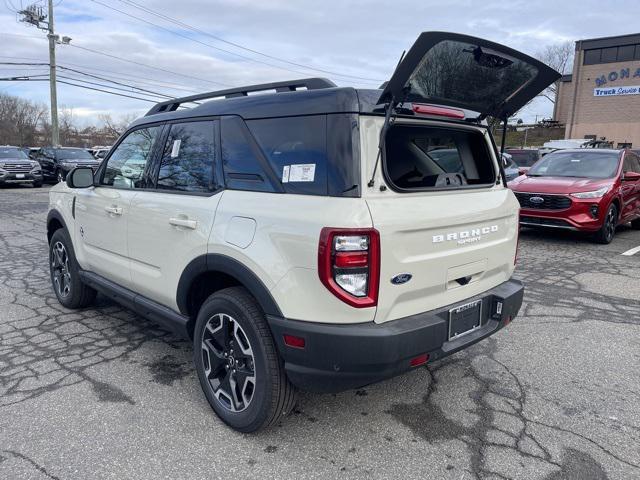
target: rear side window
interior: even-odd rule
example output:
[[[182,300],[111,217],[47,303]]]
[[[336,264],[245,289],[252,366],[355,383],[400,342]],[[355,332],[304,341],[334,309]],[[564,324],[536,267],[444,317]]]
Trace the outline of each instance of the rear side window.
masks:
[[[277,180],[274,173],[269,171],[267,160],[259,157],[263,155],[243,120],[238,117],[224,117],[221,121],[221,144],[222,160],[226,186],[230,189],[269,192],[277,191],[274,185]]]
[[[496,177],[493,161],[482,133],[475,131],[408,125],[395,125],[388,132],[385,145],[385,168],[388,179],[393,186],[400,190],[450,189],[489,184],[494,184]]]
[[[214,123],[210,121],[199,121],[201,122],[180,123],[172,124],[164,147],[157,180],[157,189],[203,193],[214,191],[214,164],[215,156]]]
[[[247,125],[260,146],[272,169],[280,178],[286,193],[327,195],[327,120],[325,115],[318,116],[292,117],[247,121]]]

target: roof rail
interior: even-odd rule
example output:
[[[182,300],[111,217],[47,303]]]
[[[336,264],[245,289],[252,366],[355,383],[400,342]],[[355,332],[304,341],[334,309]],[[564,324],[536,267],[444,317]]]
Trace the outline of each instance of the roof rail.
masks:
[[[158,103],[147,112],[146,116],[177,110],[181,104],[195,102],[202,100],[224,97],[225,98],[230,98],[248,96],[249,93],[254,92],[273,90],[277,92],[284,92],[295,91],[300,88],[305,88],[309,90],[321,89],[337,87],[335,83],[325,78],[308,78],[306,79],[294,80],[261,84],[234,88],[210,92],[184,97],[177,98]]]

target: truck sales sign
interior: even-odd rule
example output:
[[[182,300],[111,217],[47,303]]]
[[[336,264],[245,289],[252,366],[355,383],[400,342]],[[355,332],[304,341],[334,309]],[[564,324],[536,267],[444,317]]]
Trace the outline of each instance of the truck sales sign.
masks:
[[[598,88],[594,88],[594,96],[598,97],[607,96],[632,95],[640,95],[640,86],[619,86],[621,87]]]

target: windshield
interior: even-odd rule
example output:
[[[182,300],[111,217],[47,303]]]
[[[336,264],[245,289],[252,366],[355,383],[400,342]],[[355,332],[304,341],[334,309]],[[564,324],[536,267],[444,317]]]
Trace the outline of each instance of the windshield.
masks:
[[[95,159],[88,151],[81,149],[56,149],[56,155],[58,159],[65,160],[90,160],[95,161]]]
[[[605,151],[587,151],[581,152],[569,151],[559,151],[548,154],[531,168],[527,174],[528,176],[561,177],[572,177],[601,179],[610,178],[615,176],[619,163],[619,153],[615,151],[603,152]]]
[[[15,148],[0,148],[0,159],[12,159],[29,160],[28,156],[21,149]]]

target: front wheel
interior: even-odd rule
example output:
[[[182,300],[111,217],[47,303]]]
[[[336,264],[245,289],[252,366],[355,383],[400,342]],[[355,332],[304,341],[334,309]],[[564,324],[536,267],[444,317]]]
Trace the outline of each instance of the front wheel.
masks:
[[[227,425],[241,432],[253,432],[273,424],[293,409],[295,402],[295,390],[287,378],[264,315],[254,298],[243,287],[232,287],[217,292],[209,297],[202,306],[197,317],[194,335],[194,360],[199,379],[206,397],[213,410]]]
[[[603,224],[601,228],[595,235],[595,239],[598,243],[605,244],[609,244],[613,240],[615,233],[617,225],[618,219],[618,213],[616,205],[612,204],[607,211]]]
[[[74,254],[71,241],[67,232],[63,227],[55,231],[51,239],[49,246],[49,253],[50,275],[53,288],[59,302],[65,307],[72,309],[83,308],[91,304],[95,300],[96,294],[95,290],[82,283],[79,273],[80,269]]]

